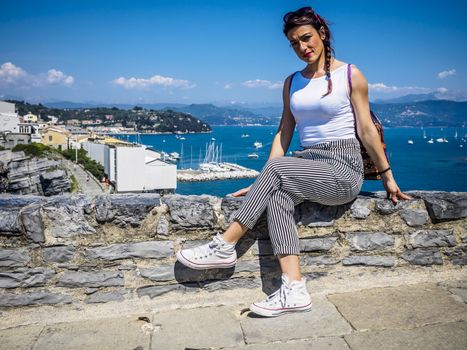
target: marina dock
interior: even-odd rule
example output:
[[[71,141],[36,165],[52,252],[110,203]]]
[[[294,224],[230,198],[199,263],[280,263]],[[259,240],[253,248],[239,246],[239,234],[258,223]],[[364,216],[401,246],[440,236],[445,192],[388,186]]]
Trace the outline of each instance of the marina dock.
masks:
[[[212,163],[211,169],[204,167],[208,170],[201,170],[185,169],[177,171],[177,181],[184,182],[210,181],[219,180],[237,179],[246,178],[254,178],[258,176],[259,172],[255,170],[244,167],[237,164],[229,163]]]

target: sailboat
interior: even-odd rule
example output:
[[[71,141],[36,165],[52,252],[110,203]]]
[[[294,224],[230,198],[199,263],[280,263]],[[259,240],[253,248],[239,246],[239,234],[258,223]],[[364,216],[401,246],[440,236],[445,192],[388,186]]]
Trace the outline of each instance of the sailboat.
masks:
[[[206,153],[205,157],[203,161],[199,166],[200,170],[208,172],[212,171],[216,172],[226,171],[222,165],[222,143],[219,151],[219,146],[215,145],[215,142],[210,142],[212,143],[206,144]]]

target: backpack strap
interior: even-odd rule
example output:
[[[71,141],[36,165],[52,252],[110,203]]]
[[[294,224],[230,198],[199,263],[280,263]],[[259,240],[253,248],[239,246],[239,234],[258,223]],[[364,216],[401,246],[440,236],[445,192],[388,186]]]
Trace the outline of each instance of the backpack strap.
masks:
[[[352,86],[351,69],[351,64],[348,64],[347,74],[349,86],[349,96],[351,96],[352,92]]]

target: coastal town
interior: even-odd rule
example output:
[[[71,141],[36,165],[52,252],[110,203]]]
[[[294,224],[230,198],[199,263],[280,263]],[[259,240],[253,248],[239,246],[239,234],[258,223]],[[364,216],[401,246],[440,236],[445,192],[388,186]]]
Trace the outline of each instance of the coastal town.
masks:
[[[15,150],[21,145],[30,145],[39,144],[67,154],[76,165],[70,166],[64,161],[64,167],[72,173],[76,171],[79,155],[90,159],[103,169],[98,173],[88,171],[81,188],[87,187],[89,182],[96,182],[103,190],[117,193],[134,192],[146,192],[173,193],[177,187],[177,181],[204,181],[240,178],[258,176],[257,171],[245,168],[237,164],[224,163],[207,155],[205,161],[200,169],[178,169],[177,165],[180,155],[174,151],[170,154],[139,143],[122,140],[120,134],[163,133],[180,135],[198,132],[211,132],[210,126],[202,121],[187,114],[170,111],[148,111],[136,106],[128,112],[115,108],[60,110],[54,115],[35,114],[30,111],[26,112],[25,107],[45,112],[50,111],[42,106],[26,106],[22,102],[20,108],[13,102],[0,101],[0,149]],[[79,174],[72,174],[78,179]]]

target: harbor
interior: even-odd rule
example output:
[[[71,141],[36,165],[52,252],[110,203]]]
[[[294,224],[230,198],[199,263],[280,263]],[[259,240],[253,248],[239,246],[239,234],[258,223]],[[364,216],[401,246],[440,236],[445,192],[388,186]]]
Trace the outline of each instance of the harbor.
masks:
[[[231,163],[221,163],[215,164],[211,164],[216,167],[215,170],[209,171],[204,170],[186,169],[178,170],[177,175],[177,181],[182,182],[212,181],[219,180],[244,179],[245,178],[254,178],[258,176],[259,172],[253,169],[249,169],[240,165]]]

